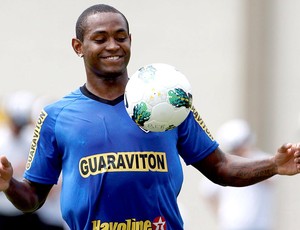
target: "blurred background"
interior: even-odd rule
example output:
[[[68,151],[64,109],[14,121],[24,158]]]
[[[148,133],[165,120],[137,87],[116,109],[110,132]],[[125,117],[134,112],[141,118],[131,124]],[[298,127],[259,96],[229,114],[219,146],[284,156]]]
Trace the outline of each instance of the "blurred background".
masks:
[[[85,73],[82,60],[75,55],[71,46],[71,40],[75,33],[75,24],[78,17],[84,9],[94,4],[107,3],[122,11],[129,21],[132,38],[132,57],[129,66],[129,75],[133,74],[140,66],[155,62],[161,62],[173,65],[188,77],[192,84],[194,103],[213,135],[222,123],[233,118],[241,118],[247,120],[256,133],[257,145],[264,151],[273,154],[282,143],[300,141],[300,107],[297,102],[300,97],[299,83],[300,65],[300,1],[294,0],[226,0],[203,0],[167,1],[157,0],[147,1],[133,0],[127,1],[113,0],[109,1],[75,0],[53,1],[37,0],[1,0],[0,11],[1,43],[0,64],[0,98],[4,99],[8,94],[21,90],[27,90],[38,96],[44,96],[52,98],[59,98],[85,83]],[[186,222],[186,230],[194,230],[206,225],[205,229],[216,229],[216,220],[211,209],[199,192],[199,182],[205,178],[190,166],[184,167],[185,179],[179,199]],[[292,177],[277,177],[274,192],[276,202],[275,215],[275,230],[290,230],[299,229],[297,221],[300,189],[299,175]],[[0,116],[1,123],[5,123],[5,116]]]

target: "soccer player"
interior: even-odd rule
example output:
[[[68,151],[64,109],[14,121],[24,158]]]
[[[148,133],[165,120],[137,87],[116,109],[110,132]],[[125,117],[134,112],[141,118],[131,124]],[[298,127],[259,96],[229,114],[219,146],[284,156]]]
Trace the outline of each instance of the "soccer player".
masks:
[[[178,230],[183,229],[183,222],[177,204],[177,197],[182,186],[183,178],[180,157],[184,159],[185,163],[193,166],[215,183],[226,186],[247,186],[277,175],[294,175],[300,172],[300,144],[283,144],[273,156],[257,161],[249,160],[223,153],[196,111],[192,110],[185,121],[178,127],[170,131],[158,133],[152,132],[146,133],[131,121],[126,111],[123,100],[124,90],[128,80],[127,68],[131,52],[131,37],[127,20],[123,14],[111,6],[100,4],[87,9],[79,16],[76,26],[76,37],[72,41],[73,48],[77,55],[83,58],[86,72],[86,83],[60,100],[47,106],[43,109],[37,122],[23,180],[16,180],[13,176],[13,167],[5,156],[0,156],[0,189],[15,206],[24,212],[30,213],[40,208],[45,201],[49,192],[62,172],[61,208],[63,217],[71,229],[159,229]]]

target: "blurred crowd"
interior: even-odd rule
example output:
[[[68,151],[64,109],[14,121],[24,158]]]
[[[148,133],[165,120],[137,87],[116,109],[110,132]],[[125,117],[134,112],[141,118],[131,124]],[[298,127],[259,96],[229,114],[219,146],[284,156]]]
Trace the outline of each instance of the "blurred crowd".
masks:
[[[0,103],[0,154],[5,154],[14,166],[14,174],[15,178],[22,179],[26,163],[32,140],[35,123],[42,108],[46,105],[53,101],[53,99],[49,97],[36,95],[34,93],[27,91],[18,91],[6,95],[2,95]],[[45,230],[62,230],[67,228],[61,216],[59,203],[60,187],[60,183],[59,185],[54,186],[45,204],[39,211],[34,214],[24,214],[13,206],[8,200],[3,193],[0,193],[0,230],[23,229]]]

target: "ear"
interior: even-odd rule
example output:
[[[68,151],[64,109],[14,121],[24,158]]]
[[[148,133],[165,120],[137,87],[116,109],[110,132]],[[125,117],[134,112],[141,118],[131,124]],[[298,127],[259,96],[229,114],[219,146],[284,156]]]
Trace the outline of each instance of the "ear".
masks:
[[[132,41],[132,37],[130,33],[129,35],[130,43],[130,45]]]
[[[73,38],[72,41],[72,45],[73,49],[78,56],[81,57],[83,56],[82,47],[82,43],[79,39],[75,38]]]

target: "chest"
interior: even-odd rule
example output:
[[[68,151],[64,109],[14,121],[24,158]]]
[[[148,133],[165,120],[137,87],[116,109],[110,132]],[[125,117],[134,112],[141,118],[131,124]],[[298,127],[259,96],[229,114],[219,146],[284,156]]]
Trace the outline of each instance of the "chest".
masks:
[[[57,120],[56,138],[59,150],[65,159],[69,159],[69,162],[80,164],[83,166],[95,167],[95,170],[103,170],[120,170],[125,167],[130,170],[134,169],[142,171],[150,168],[154,172],[158,166],[162,171],[166,169],[167,165],[178,165],[179,158],[177,150],[177,144],[178,138],[176,129],[170,131],[159,133],[150,132],[146,133],[135,124],[128,115],[123,104],[115,105],[115,106],[92,104],[84,107],[69,108],[70,112],[66,111]]]

